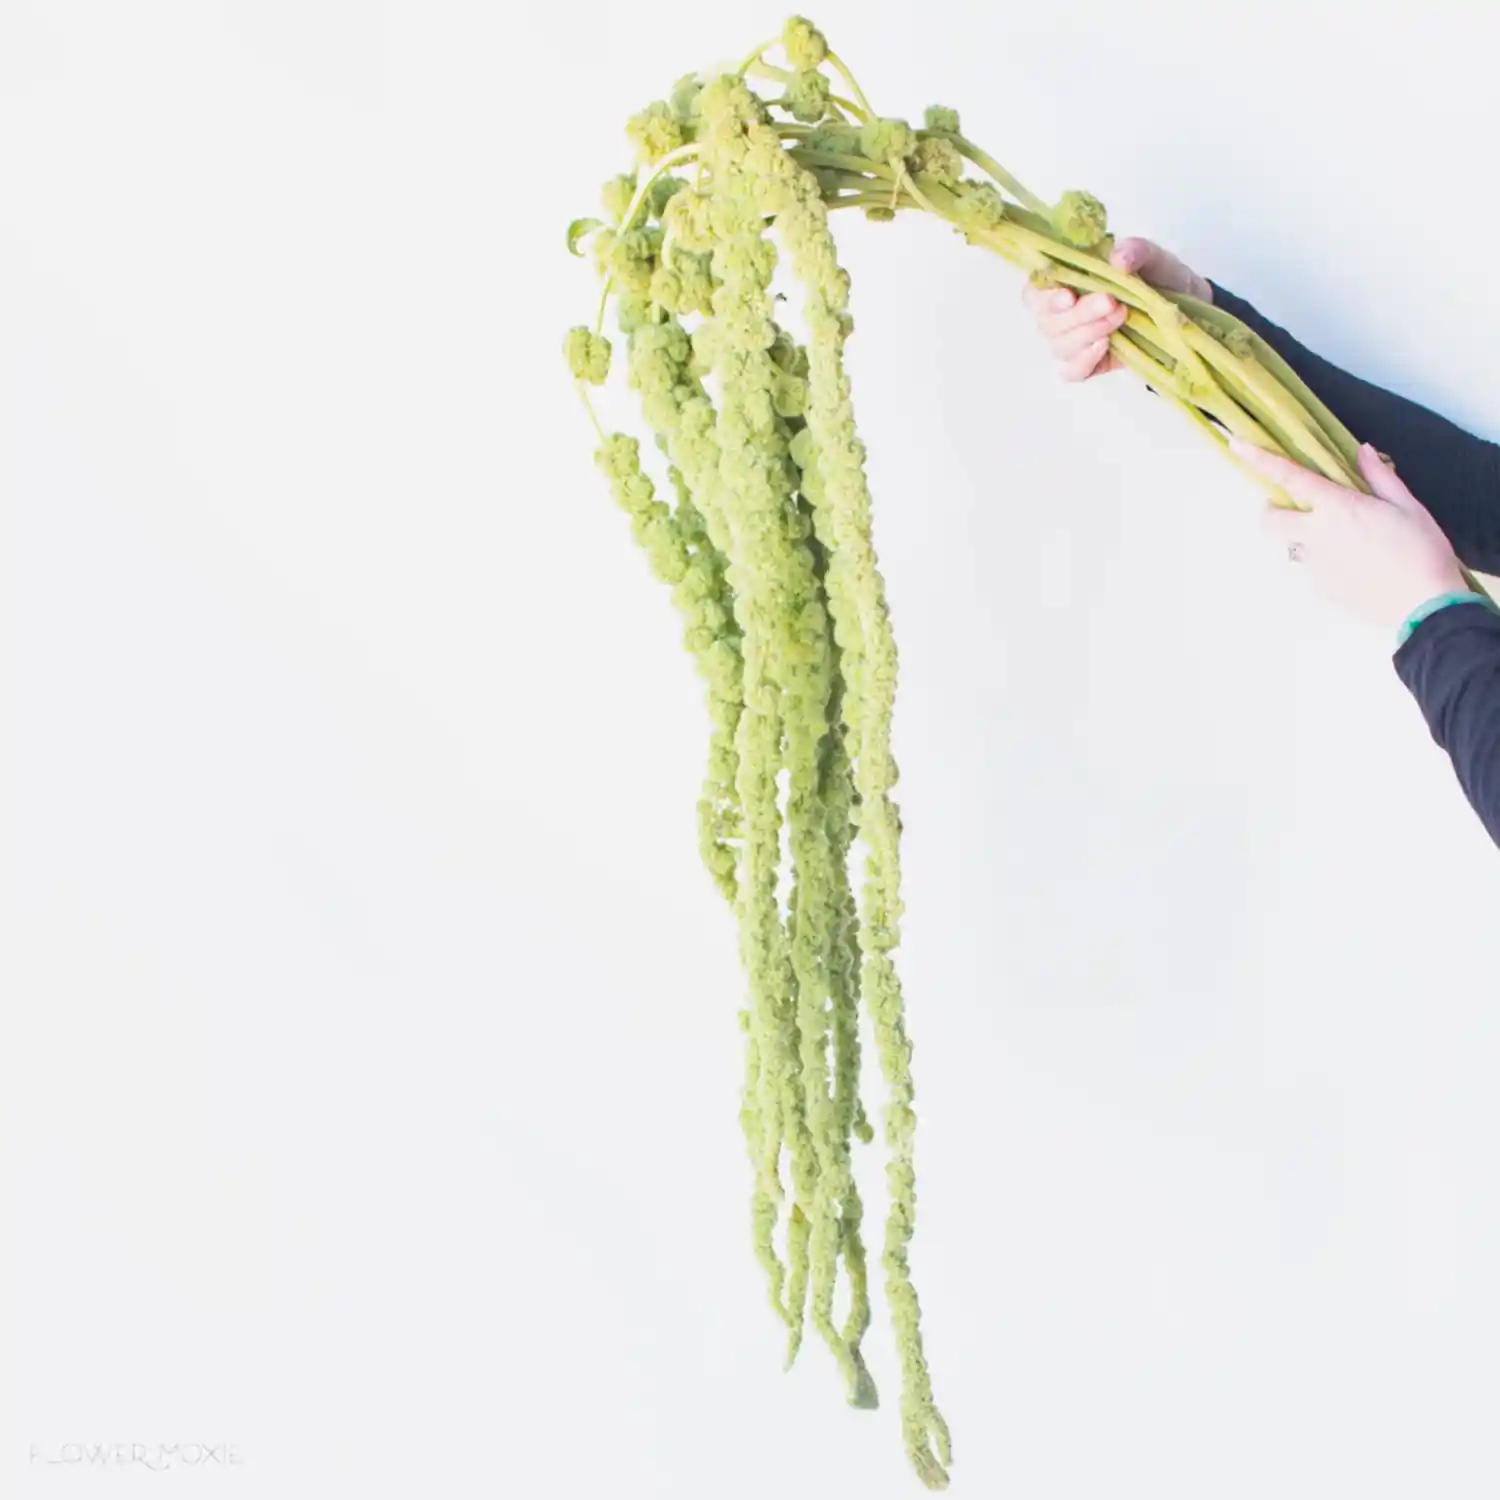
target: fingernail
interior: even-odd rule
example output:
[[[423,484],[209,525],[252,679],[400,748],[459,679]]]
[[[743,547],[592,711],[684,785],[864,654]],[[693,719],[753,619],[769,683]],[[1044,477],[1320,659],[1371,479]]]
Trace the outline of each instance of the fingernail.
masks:
[[[1109,311],[1112,299],[1103,293],[1094,293],[1085,299],[1084,309],[1094,315],[1102,316]]]
[[[1071,293],[1065,290],[1061,290],[1054,294],[1052,301],[1054,307],[1060,310],[1064,310],[1072,305],[1073,298]]]

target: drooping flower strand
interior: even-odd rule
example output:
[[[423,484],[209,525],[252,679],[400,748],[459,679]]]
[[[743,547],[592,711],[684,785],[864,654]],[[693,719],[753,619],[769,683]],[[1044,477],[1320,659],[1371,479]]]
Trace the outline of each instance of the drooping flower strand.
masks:
[[[782,1144],[797,1124],[788,1111],[784,1080],[789,1068],[791,1003],[774,957],[784,944],[779,910],[775,908],[775,874],[779,861],[779,813],[774,792],[780,727],[773,702],[769,719],[763,686],[751,698],[748,674],[760,667],[744,632],[744,604],[736,598],[728,561],[735,545],[729,507],[721,486],[718,413],[693,368],[692,342],[674,317],[636,327],[630,336],[631,384],[641,393],[645,414],[687,485],[721,570],[720,601],[731,609],[734,627],[733,682],[726,676],[722,720],[716,719],[709,779],[729,775],[740,854],[734,892],[741,925],[741,945],[751,993],[746,1025],[749,1056],[740,1119],[755,1174],[751,1203],[752,1239],[756,1257],[766,1274],[771,1304],[783,1320],[791,1322],[785,1302],[786,1269],[775,1249],[774,1236],[782,1190],[779,1167]],[[754,966],[747,927],[752,910],[759,927],[755,942],[765,961]]]
[[[834,1057],[834,1139],[842,1144],[844,1173],[839,1211],[840,1247],[850,1286],[850,1304],[843,1332],[852,1359],[862,1371],[861,1345],[871,1319],[866,1253],[862,1234],[863,1204],[852,1169],[851,1140],[870,1142],[873,1137],[860,1096],[860,1049],[859,1026],[860,974],[857,903],[849,881],[848,862],[855,834],[853,771],[846,749],[846,728],[841,719],[844,684],[839,646],[831,641],[832,683],[829,704],[830,729],[822,750],[820,792],[828,834],[834,882],[832,896],[834,920],[828,967],[830,1018]],[[827,550],[814,535],[810,543],[820,586],[826,585]],[[866,1373],[856,1386],[855,1405],[876,1405],[874,1384]],[[803,492],[817,487],[816,468],[802,471]]]
[[[735,787],[736,766],[735,737],[743,704],[742,666],[738,628],[734,620],[732,595],[727,580],[727,562],[709,540],[705,523],[677,466],[668,471],[678,498],[674,514],[681,537],[690,550],[693,565],[677,590],[688,595],[703,617],[703,632],[684,642],[696,655],[708,687],[708,706],[712,725],[707,766],[698,804],[700,854],[723,895],[732,907],[737,897],[736,851],[741,826]],[[679,610],[689,608],[679,599]]]
[[[760,1021],[751,1007],[739,1012],[740,1027],[745,1036],[745,1062],[739,1118],[754,1178],[751,1203],[753,1248],[758,1262],[766,1274],[769,1302],[781,1321],[792,1326],[786,1305],[787,1271],[774,1245],[779,1203],[778,1197],[765,1188],[765,1150],[766,1126],[762,1110],[762,1083],[759,1039]]]
[[[718,346],[725,454],[733,431],[740,462],[728,485],[737,495],[747,572],[737,591],[768,604],[755,623],[770,632],[769,674],[781,694],[788,778],[787,817],[795,877],[789,925],[792,966],[797,985],[801,1104],[815,1159],[792,1161],[798,1213],[810,1222],[812,1322],[844,1370],[851,1398],[865,1405],[872,1399],[869,1377],[831,1318],[840,1246],[839,1208],[849,1196],[848,1137],[839,1135],[828,1060],[829,978],[837,913],[827,814],[821,791],[823,743],[828,734],[832,659],[829,625],[811,549],[807,514],[794,498],[800,474],[790,461],[787,420],[799,416],[806,399],[795,346],[778,335],[772,315],[771,282],[776,257],[764,233],[759,181],[745,151],[745,124],[761,119],[759,102],[737,81],[721,80],[705,88],[698,103],[708,124],[721,240],[713,261],[722,284],[715,296],[724,331]],[[802,1249],[802,1225],[794,1214],[791,1254]]]
[[[802,1083],[810,1112],[815,1102],[824,1144],[812,1213],[810,1255],[817,1268],[812,1280],[813,1323],[844,1369],[853,1405],[875,1407],[876,1390],[859,1352],[870,1314],[860,1195],[852,1172],[851,1139],[872,1139],[859,1100],[858,978],[857,921],[846,867],[852,838],[853,788],[840,714],[843,687],[838,649],[833,639],[825,589],[826,551],[816,539],[808,490],[816,486],[816,469],[804,473],[795,459],[804,446],[808,364],[806,351],[779,327],[769,353],[776,370],[773,397],[777,431],[786,443],[789,476],[800,492],[787,522],[792,543],[806,549],[807,563],[797,554],[800,581],[813,605],[800,612],[801,648],[814,654],[793,667],[815,706],[814,722],[823,730],[814,761],[787,754],[790,774],[787,801],[796,876],[787,913],[799,994],[798,1027],[804,1065]],[[849,1278],[850,1310],[841,1336],[833,1327],[832,1308],[839,1259],[843,1260]],[[800,1237],[803,1228],[794,1217],[791,1227]],[[829,1042],[834,1052],[830,1085]]]
[[[863,998],[874,1022],[877,1047],[889,1093],[885,1117],[890,1202],[882,1261],[902,1367],[902,1426],[908,1454],[926,1484],[943,1486],[951,1451],[947,1425],[934,1404],[920,1326],[920,1308],[911,1277],[908,1248],[915,1220],[913,1085],[902,995],[891,954],[900,941],[899,818],[891,793],[897,776],[889,740],[896,679],[896,652],[872,540],[870,498],[842,350],[848,333],[848,278],[839,265],[817,179],[787,158],[774,131],[755,122],[747,126],[749,153],[766,179],[777,181],[776,222],[804,288],[810,371],[808,425],[819,479],[814,520],[829,556],[826,584],[838,643],[843,653],[845,692],[842,708],[855,768],[860,833],[867,859],[859,932]]]
[[[701,668],[709,681],[712,731],[705,787],[699,803],[700,847],[719,888],[734,902],[744,895],[730,838],[765,848],[767,810],[762,803],[747,820],[741,802],[741,734],[746,727],[743,637],[727,567],[732,538],[720,488],[717,414],[693,367],[692,344],[675,313],[699,309],[709,295],[706,255],[685,260],[698,274],[670,279],[660,257],[664,236],[659,224],[606,232],[595,245],[595,256],[617,290],[618,318],[629,339],[630,383],[641,395],[644,414],[681,479],[680,495],[690,506],[679,525],[703,541],[695,584],[720,629]],[[787,1069],[790,999],[776,996],[751,973],[752,1003],[743,1016],[747,1053],[740,1119],[755,1176],[751,1199],[752,1242],[774,1311],[789,1324],[787,1271],[774,1245],[780,1197],[779,1158],[789,1122],[796,1132],[782,1081]],[[634,176],[612,185],[616,214],[623,224],[636,224]],[[596,346],[575,338],[569,357],[596,370],[600,363]],[[660,193],[650,207],[663,216],[672,193]],[[775,817],[773,770],[769,813]]]
[[[734,842],[739,834],[734,739],[743,705],[741,644],[724,553],[714,544],[706,516],[694,498],[693,479],[701,484],[708,464],[717,462],[717,447],[705,433],[697,439],[683,433],[683,404],[707,396],[683,383],[690,357],[689,337],[675,319],[633,326],[629,334],[628,360],[631,385],[641,393],[648,419],[672,462],[678,532],[691,550],[692,571],[678,586],[679,608],[694,608],[702,632],[686,641],[707,684],[712,731],[708,767],[699,803],[701,853],[720,889],[733,902],[736,891]]]
[[[780,725],[769,797],[776,800],[775,777],[785,765],[789,786],[786,820],[794,874],[792,910],[783,928],[776,892],[778,870],[760,866],[748,892],[752,973],[775,965],[773,985],[791,1000],[781,1030],[790,1053],[781,1081],[785,1111],[796,1127],[788,1140],[794,1196],[788,1236],[790,1360],[800,1343],[801,1295],[810,1275],[816,1309],[835,1257],[808,1266],[814,1241],[824,1249],[829,1237],[818,1230],[819,1193],[832,1114],[825,1060],[819,1088],[817,1058],[827,1051],[823,1001],[826,938],[827,842],[813,816],[819,746],[826,729],[827,653],[809,554],[795,533],[794,477],[775,403],[781,375],[770,354],[777,341],[769,290],[775,259],[741,164],[739,111],[761,107],[743,86],[715,83],[699,94],[715,187],[712,211],[718,239],[714,251],[715,369],[721,388],[721,479],[731,507],[731,573],[746,644],[747,715],[760,694]],[[759,934],[775,932],[776,952],[764,952]],[[748,766],[747,735],[741,746],[741,772]],[[751,788],[741,790],[749,823]],[[837,1354],[847,1356],[841,1338],[832,1331]],[[759,851],[747,845],[747,869]]]

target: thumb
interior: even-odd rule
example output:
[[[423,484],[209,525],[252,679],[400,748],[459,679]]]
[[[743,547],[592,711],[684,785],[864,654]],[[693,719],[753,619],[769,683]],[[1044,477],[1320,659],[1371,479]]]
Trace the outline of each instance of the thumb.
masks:
[[[1140,274],[1148,281],[1147,269],[1151,262],[1161,254],[1160,248],[1147,239],[1137,237],[1119,240],[1111,254],[1110,263],[1118,269],[1133,274]]]
[[[1118,241],[1111,255],[1111,262],[1116,268],[1138,275],[1155,288],[1191,295],[1205,301],[1212,300],[1212,290],[1208,283],[1176,256],[1155,242],[1141,238],[1129,238]]]
[[[1372,445],[1362,444],[1359,451],[1359,469],[1375,496],[1403,510],[1420,510],[1424,509],[1397,474],[1394,465],[1385,460]]]

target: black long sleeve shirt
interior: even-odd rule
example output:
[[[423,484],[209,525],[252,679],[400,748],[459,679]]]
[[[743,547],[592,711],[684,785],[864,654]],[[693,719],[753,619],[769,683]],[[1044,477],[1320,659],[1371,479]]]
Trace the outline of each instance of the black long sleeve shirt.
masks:
[[[1500,445],[1479,439],[1423,406],[1354,377],[1313,353],[1238,297],[1215,284],[1213,302],[1249,325],[1275,349],[1350,431],[1392,458],[1405,483],[1436,519],[1462,561],[1481,573],[1500,574]],[[1500,615],[1480,603],[1463,603],[1440,609],[1421,622],[1394,654],[1395,670],[1416,700],[1438,745],[1448,753],[1463,790],[1494,841],[1500,845]]]

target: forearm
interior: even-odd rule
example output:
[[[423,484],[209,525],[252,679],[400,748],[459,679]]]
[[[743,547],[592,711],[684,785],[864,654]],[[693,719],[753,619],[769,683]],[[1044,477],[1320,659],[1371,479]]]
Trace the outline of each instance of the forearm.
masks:
[[[1435,741],[1448,753],[1464,792],[1495,842],[1500,845],[1500,614],[1481,603],[1464,603],[1442,608],[1421,622],[1394,656],[1396,670],[1421,707]]]
[[[1405,481],[1436,519],[1461,559],[1475,570],[1492,574],[1500,573],[1500,446],[1476,437],[1421,405],[1348,374],[1314,353],[1231,292],[1214,283],[1213,302],[1246,323],[1270,344],[1356,437],[1389,455]]]

